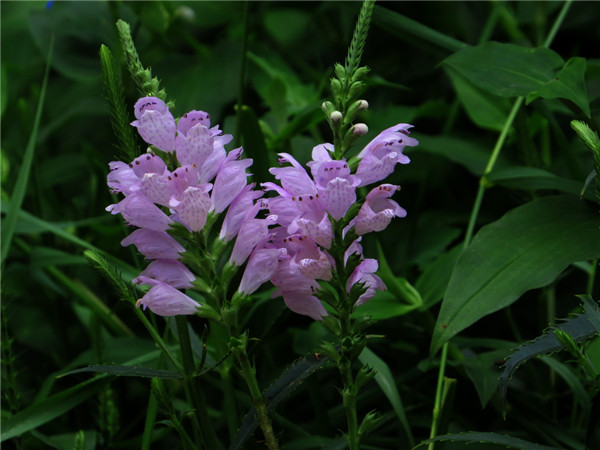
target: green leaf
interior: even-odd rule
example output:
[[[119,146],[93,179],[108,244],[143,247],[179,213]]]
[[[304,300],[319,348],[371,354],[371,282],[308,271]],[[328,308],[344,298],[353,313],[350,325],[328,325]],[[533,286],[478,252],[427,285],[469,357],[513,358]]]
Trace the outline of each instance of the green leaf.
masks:
[[[373,13],[373,23],[393,33],[404,37],[404,33],[410,34],[425,41],[430,42],[450,51],[458,51],[468,46],[466,44],[426,26],[421,23],[382,6],[376,6]]]
[[[414,440],[408,420],[406,416],[405,410],[391,371],[389,367],[385,362],[369,349],[365,347],[359,356],[359,359],[363,364],[372,368],[376,371],[375,380],[390,402],[403,427],[411,447],[414,446]]]
[[[435,354],[443,344],[456,334],[482,318],[511,304],[528,290],[545,286],[550,283],[571,263],[600,257],[600,216],[587,203],[572,196],[550,196],[533,201],[514,209],[497,221],[484,227],[478,232],[470,246],[459,257],[448,286],[433,335],[430,353]]]
[[[540,97],[548,99],[561,98],[570,100],[578,106],[585,114],[589,119],[591,117],[588,94],[587,94],[585,82],[586,62],[585,58],[574,57],[568,60],[563,67],[554,78],[548,81],[540,87],[538,91],[531,93],[527,98],[527,104],[535,99]]]
[[[455,265],[457,260],[461,253],[463,248],[461,243],[447,252],[442,254],[432,263],[426,268],[416,282],[415,287],[421,295],[423,302],[423,309],[428,309],[442,299],[445,293]]]
[[[500,445],[504,447],[521,449],[522,450],[561,450],[557,448],[541,445],[510,436],[495,433],[481,432],[465,432],[463,433],[453,433],[440,436],[421,442],[417,447],[422,446],[431,442],[438,442],[442,441],[474,443],[484,443]]]
[[[598,333],[600,333],[600,312],[599,305],[588,295],[583,295],[578,297],[583,301],[583,305],[584,313],[586,317]]]
[[[576,315],[565,320],[559,324],[552,326],[543,334],[519,347],[507,357],[503,372],[500,378],[499,392],[500,396],[500,400],[504,408],[508,381],[516,369],[527,360],[533,357],[541,355],[547,355],[564,349],[564,345],[560,341],[554,332],[557,329],[565,332],[576,342],[581,342],[594,336],[598,333],[585,315]]]
[[[138,366],[114,365],[95,365],[69,371],[60,375],[62,377],[78,373],[91,372],[117,376],[126,376],[151,378],[172,379],[182,378],[181,374],[173,371],[152,369],[150,368]]]
[[[513,189],[534,190],[543,189],[560,191],[561,192],[576,195],[580,194],[583,183],[579,181],[563,178],[545,170],[533,167],[510,167],[507,168],[495,170],[485,177],[487,180],[493,183]],[[593,200],[591,194],[588,199]]]
[[[419,133],[419,152],[426,152],[435,155],[442,156],[464,167],[473,174],[479,176],[483,173],[489,159],[489,147],[485,144],[472,139],[464,139],[451,136],[429,136]],[[504,167],[508,165],[505,158],[500,154],[495,167]]]
[[[270,179],[269,168],[275,166],[275,153],[268,150],[266,145],[264,136],[260,127],[257,116],[249,106],[242,105],[239,112],[240,129],[243,147],[247,157],[253,159],[252,171],[253,173],[253,178],[257,183],[264,182]]]
[[[448,57],[443,61],[477,86],[493,94],[505,97],[526,96],[538,90],[555,77],[557,69],[563,65],[564,61],[556,52],[546,48],[529,48],[507,43],[487,42],[481,45],[464,49]]]
[[[504,348],[478,354],[474,357],[469,357],[458,364],[465,367],[465,372],[476,388],[477,392],[482,408],[484,408],[497,391],[499,382],[499,370],[497,362],[505,357],[510,348]]]
[[[505,98],[494,96],[488,92],[476,86],[465,77],[448,65],[446,71],[452,82],[455,90],[465,110],[471,121],[480,127],[498,131],[502,130],[506,122],[510,108],[510,106]]]
[[[7,419],[3,420],[0,438],[0,442],[13,438],[33,429],[65,413],[84,401],[94,394],[108,382],[110,378],[102,377],[96,377],[60,392],[32,405],[24,410]]]

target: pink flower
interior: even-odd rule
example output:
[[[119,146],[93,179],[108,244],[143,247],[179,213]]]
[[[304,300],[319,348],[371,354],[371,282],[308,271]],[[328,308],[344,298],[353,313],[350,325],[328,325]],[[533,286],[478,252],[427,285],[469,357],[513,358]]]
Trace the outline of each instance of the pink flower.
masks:
[[[146,97],[138,99],[134,107],[135,118],[137,119],[130,124],[137,128],[140,135],[146,142],[166,152],[173,152],[175,148],[176,126],[175,121],[166,104],[161,100],[155,97]]]
[[[247,176],[246,170],[252,163],[253,159],[239,159],[243,150],[239,148],[230,152],[225,160],[220,167],[214,182],[214,187],[212,193],[212,199],[214,210],[217,213],[224,211],[238,194],[243,190],[247,183]]]
[[[405,124],[399,124],[383,131],[376,137],[357,155],[361,160],[357,169],[356,174],[361,181],[360,186],[364,186],[384,179],[393,172],[397,163],[407,164],[411,161],[407,156],[402,153],[406,146],[414,146],[418,145],[418,141],[410,136],[409,128],[413,125]]]
[[[354,225],[355,231],[357,235],[363,235],[372,231],[381,231],[386,228],[394,217],[406,217],[406,211],[395,202],[389,198],[398,188],[398,186],[389,184],[383,184],[370,191],[355,220]]]
[[[126,197],[117,204],[110,205],[105,209],[113,214],[121,213],[127,224],[145,228],[156,231],[166,231],[173,222],[168,216],[142,194],[133,194]]]
[[[144,308],[148,307],[153,313],[163,316],[188,315],[195,314],[201,305],[193,299],[166,283],[143,276],[139,276],[136,280],[137,284],[147,284],[152,286],[150,290],[135,304]]]
[[[235,197],[229,206],[220,231],[219,238],[228,241],[232,239],[238,234],[244,217],[252,209],[255,200],[261,197],[263,192],[254,190],[255,184],[253,183],[244,187],[242,191]]]
[[[159,259],[150,263],[133,282],[139,284],[138,281],[143,281],[142,277],[149,277],[168,284],[177,289],[187,289],[192,288],[192,283],[195,279],[195,278],[191,271],[182,263],[176,260]]]
[[[277,269],[280,256],[284,250],[274,247],[264,247],[255,249],[250,256],[239,286],[238,291],[247,295],[249,295],[256,291],[261,285],[270,279]]]
[[[167,259],[176,260],[180,257],[180,253],[184,252],[185,248],[181,246],[178,242],[167,233],[143,228],[133,230],[131,234],[121,241],[121,246],[126,246],[134,244],[139,252],[149,259]]]
[[[119,161],[114,161],[109,163],[110,171],[107,177],[107,183],[113,193],[122,193],[126,195],[139,191],[144,176],[148,174],[154,174],[160,176],[164,174],[166,170],[166,165],[162,159],[153,153],[146,153],[136,158],[129,164]]]
[[[356,306],[359,306],[365,303],[374,297],[377,290],[386,290],[386,287],[381,278],[374,274],[378,268],[378,261],[374,259],[364,259],[356,268],[348,279],[347,292],[350,292],[352,286],[357,283],[362,283],[367,290],[360,296],[356,302]]]
[[[237,266],[241,266],[251,254],[255,247],[259,247],[266,243],[269,238],[269,225],[274,225],[277,220],[276,216],[271,215],[264,219],[258,219],[254,217],[263,206],[261,202],[255,204],[253,208],[247,213],[243,220],[230,257],[229,262]]]
[[[203,229],[207,219],[207,215],[211,205],[210,198],[208,193],[213,185],[205,183],[198,186],[191,186],[185,189],[180,200],[172,198],[169,204],[177,213],[178,217],[187,228],[192,231],[199,231]]]

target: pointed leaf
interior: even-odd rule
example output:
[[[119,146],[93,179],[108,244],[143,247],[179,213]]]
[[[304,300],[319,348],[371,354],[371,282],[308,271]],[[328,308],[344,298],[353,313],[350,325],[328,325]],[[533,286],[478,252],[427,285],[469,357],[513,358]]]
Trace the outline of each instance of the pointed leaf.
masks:
[[[77,369],[61,374],[61,377],[78,373],[91,372],[117,376],[127,376],[153,378],[170,379],[182,378],[181,374],[173,371],[152,369],[150,368],[138,366],[114,365],[95,365],[78,369]]]
[[[8,419],[3,420],[2,427],[2,432],[0,436],[0,442],[13,438],[33,429],[65,413],[84,401],[98,391],[105,384],[111,379],[104,377],[96,377],[81,383],[51,396],[21,411]]]
[[[557,448],[541,445],[510,436],[495,433],[483,432],[466,432],[462,433],[455,433],[438,436],[432,439],[427,440],[420,443],[419,447],[432,442],[442,441],[473,443],[485,443],[499,445],[503,446],[505,448],[514,448],[524,450],[561,450]]]
[[[548,355],[554,352],[564,349],[564,346],[556,336],[553,331],[559,329],[566,332],[576,342],[581,342],[590,338],[598,333],[585,315],[577,315],[567,319],[563,322],[557,325],[552,326],[542,335],[522,345],[509,355],[504,366],[504,370],[500,378],[499,391],[501,404],[504,406],[508,381],[516,369],[527,360],[533,357],[541,355]]]
[[[435,328],[431,348],[432,355],[453,336],[485,316],[511,304],[528,290],[545,286],[550,283],[571,263],[600,257],[600,215],[584,201],[571,196],[551,196],[536,200],[514,209],[497,221],[484,227],[478,232],[470,246],[460,256],[451,277]]]
[[[330,361],[328,358],[311,355],[301,359],[295,363],[289,368],[265,391],[264,395],[267,405],[267,410],[271,411],[298,387],[299,387],[306,378]],[[247,439],[249,439],[258,425],[255,418],[256,417],[254,406],[246,415],[228,450],[236,450],[242,448]]]
[[[585,83],[586,62],[585,58],[575,57],[568,60],[560,71],[550,80],[540,87],[538,91],[530,95],[527,99],[527,103],[538,97],[542,97],[547,99],[558,98],[562,98],[570,100],[578,106],[586,115],[589,119],[591,117],[590,112],[589,100]]]
[[[491,41],[475,47],[467,48],[455,53],[446,59],[444,63],[449,65],[477,86],[493,94],[505,97],[526,96],[533,92],[537,91],[556,76],[556,70],[562,66],[564,62],[556,52],[546,48],[529,48],[511,44],[495,42]]]
[[[402,401],[397,388],[391,371],[389,367],[385,362],[369,349],[365,347],[358,358],[363,364],[376,370],[375,380],[390,402],[403,427],[411,447],[414,446],[414,439],[411,430],[404,408]]]

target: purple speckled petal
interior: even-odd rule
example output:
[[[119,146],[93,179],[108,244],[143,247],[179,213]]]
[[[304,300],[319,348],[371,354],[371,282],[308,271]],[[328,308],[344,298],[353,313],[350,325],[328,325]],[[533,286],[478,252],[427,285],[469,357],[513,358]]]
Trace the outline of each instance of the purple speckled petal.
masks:
[[[192,231],[200,231],[206,223],[207,215],[211,205],[210,197],[208,193],[211,187],[211,184],[202,184],[196,187],[190,185],[183,193],[181,201],[172,198],[169,204],[177,213],[180,220]]]
[[[247,213],[254,206],[254,201],[262,196],[263,192],[261,191],[254,190],[255,184],[253,183],[244,187],[242,191],[234,199],[231,203],[228,209],[220,231],[219,238],[228,241],[234,238],[238,233],[240,229],[242,221]]]
[[[182,134],[186,135],[190,129],[199,124],[201,124],[203,127],[210,128],[210,115],[203,111],[192,110],[182,116],[179,120],[177,124],[177,130]]]
[[[166,165],[164,161],[154,153],[146,153],[134,159],[130,165],[135,174],[140,178],[149,173],[163,174],[166,169]]]
[[[295,313],[308,316],[315,320],[322,320],[324,316],[327,316],[328,314],[320,300],[314,296],[296,292],[284,292],[282,295],[286,306]]]
[[[136,102],[134,109],[137,120],[133,121],[131,125],[137,127],[140,136],[148,143],[166,152],[172,152],[175,148],[176,126],[174,118],[163,101],[155,97],[145,97]]]
[[[216,177],[212,194],[212,200],[215,212],[219,213],[225,210],[237,195],[243,190],[247,183],[247,176],[246,169],[252,165],[252,159],[245,159],[241,160],[230,158],[228,154],[227,159],[223,163]],[[237,151],[233,150],[230,154]]]
[[[321,193],[321,200],[325,208],[335,220],[339,220],[344,217],[345,214],[348,209],[356,200],[355,188],[348,180],[341,178],[335,178],[327,183],[326,188]]]
[[[394,217],[405,217],[407,212],[394,201],[388,198],[397,191],[398,186],[387,184],[383,184],[370,191],[356,218],[354,225],[357,235],[362,235],[374,231],[381,231],[386,228]]]

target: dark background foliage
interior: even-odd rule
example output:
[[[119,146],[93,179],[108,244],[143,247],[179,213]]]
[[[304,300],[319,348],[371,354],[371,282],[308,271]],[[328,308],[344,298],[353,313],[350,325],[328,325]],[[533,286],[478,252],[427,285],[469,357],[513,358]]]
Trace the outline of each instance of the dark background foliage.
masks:
[[[70,368],[101,362],[123,362],[155,348],[132,312],[82,256],[84,248],[75,238],[115,256],[139,270],[143,260],[119,243],[128,232],[120,219],[103,211],[114,200],[105,185],[108,162],[120,157],[104,97],[99,56],[100,44],[105,44],[122,60],[115,23],[120,17],[128,22],[143,64],[151,69],[175,105],[175,117],[191,109],[206,110],[226,133],[233,133],[254,159],[272,164],[276,152],[287,151],[306,162],[314,145],[331,139],[319,107],[327,92],[334,62],[343,62],[361,2],[1,2],[2,213],[8,209],[33,124],[50,42],[55,39],[48,86],[25,198],[10,251],[2,272],[3,420],[37,400],[89,378],[85,373],[55,380],[54,376]],[[462,242],[480,177],[502,124],[484,126],[467,113],[457,89],[441,63],[464,44],[476,45],[484,39],[532,47],[541,46],[563,3],[557,2],[383,2],[378,2],[362,62],[371,69],[365,96],[371,107],[362,117],[371,130],[354,148],[359,149],[383,129],[400,122],[415,124],[414,135],[422,144],[408,152],[413,163],[398,168],[389,181],[403,186],[395,198],[409,212],[406,219],[394,221],[384,233],[364,239],[365,254],[377,255],[378,241],[393,274],[414,284],[443,255]],[[456,351],[478,363],[470,365],[451,356],[448,376],[459,380],[454,403],[447,411],[446,431],[495,431],[550,445],[580,448],[586,422],[565,381],[539,362],[524,367],[508,396],[512,407],[504,422],[496,396],[483,408],[473,382],[494,390],[500,363],[514,343],[538,336],[555,317],[564,317],[579,305],[575,295],[586,292],[589,276],[573,265],[548,287],[528,292],[514,305],[484,318],[456,338]],[[592,113],[591,120],[568,100],[535,100],[520,110],[498,165],[538,167],[582,185],[592,168],[590,155],[568,126],[572,119],[587,120],[597,131],[600,88],[598,5],[594,2],[574,2],[551,47],[565,60],[577,56],[587,58],[586,87]],[[120,378],[75,408],[7,444],[22,448],[71,448],[77,431],[84,430],[87,448],[138,448],[149,394],[148,379]],[[428,438],[438,361],[427,357],[441,293],[428,308],[379,322],[368,331],[374,336],[368,346],[389,365],[416,442]],[[323,369],[306,380],[276,411],[274,422],[288,448],[336,448],[335,430],[345,429],[335,369]],[[321,327],[284,309],[282,299],[269,299],[270,292],[263,293],[246,318],[252,334],[260,339],[252,346],[263,387],[270,385],[293,360],[314,352],[324,335]],[[384,414],[381,428],[367,439],[365,448],[409,448],[408,440],[386,397],[376,383],[369,383],[358,400],[361,414],[376,408]],[[476,228],[494,221],[513,208],[554,190],[523,188],[513,184],[488,188]],[[258,117],[268,154],[252,154],[251,135],[243,133],[236,119],[236,104],[248,105]],[[227,440],[218,372],[205,376],[209,403],[220,434]],[[102,303],[115,313],[132,333],[107,328],[94,311],[93,302]],[[125,95],[130,106],[140,95],[123,67]],[[177,448],[175,437],[158,434],[156,448]],[[497,109],[506,115],[510,100],[495,98]],[[205,327],[200,319],[190,322],[200,335]],[[160,329],[165,328],[162,318],[152,318]],[[241,408],[248,406],[243,393],[239,395]]]

